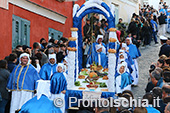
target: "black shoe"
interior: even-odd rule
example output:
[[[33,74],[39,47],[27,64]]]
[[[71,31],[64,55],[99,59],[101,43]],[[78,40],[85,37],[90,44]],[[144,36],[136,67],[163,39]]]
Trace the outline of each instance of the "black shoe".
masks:
[[[136,85],[132,84],[131,87],[138,87],[138,85]]]

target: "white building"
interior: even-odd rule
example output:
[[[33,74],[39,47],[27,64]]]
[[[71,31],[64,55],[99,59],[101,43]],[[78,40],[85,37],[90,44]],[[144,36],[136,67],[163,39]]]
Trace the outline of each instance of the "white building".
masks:
[[[124,22],[128,22],[129,23],[131,19],[132,14],[134,13],[139,14],[139,0],[102,0],[109,5],[110,4],[114,4],[115,6],[115,12],[116,20],[116,24],[118,23],[118,19],[121,18],[122,18]]]

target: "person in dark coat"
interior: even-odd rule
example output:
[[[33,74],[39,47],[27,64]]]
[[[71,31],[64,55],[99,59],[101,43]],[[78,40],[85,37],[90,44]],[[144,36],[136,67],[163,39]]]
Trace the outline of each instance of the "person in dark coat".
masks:
[[[159,25],[159,35],[165,35],[166,31],[165,29],[166,27],[165,28],[166,24],[166,17],[167,19],[166,15],[165,15],[161,12],[160,16],[158,17]]]
[[[84,27],[83,28],[84,37],[87,38],[89,38],[91,35],[91,30],[90,21],[87,17],[86,22],[86,23]]]
[[[8,101],[9,97],[9,95],[7,89],[6,89],[8,77],[9,77],[10,73],[7,69],[7,61],[5,60],[0,60],[0,98],[1,96],[0,101],[0,113],[4,113],[5,111],[5,107]]]
[[[8,67],[8,69],[11,73],[13,69],[16,65],[17,59],[17,54],[13,53],[12,52],[9,56]]]
[[[164,112],[166,105],[163,101],[162,98],[162,89],[158,87],[154,87],[156,88],[153,88],[152,92],[153,94],[154,99],[155,98],[159,98],[159,106],[157,105],[153,107],[155,108],[161,112],[161,113],[165,113]]]
[[[170,86],[168,85],[164,85],[162,88],[162,93],[163,91],[162,95],[163,101],[166,105],[167,104],[170,102],[170,95],[169,97],[170,93]]]
[[[18,59],[17,58],[17,54],[15,53],[11,53],[9,56],[8,67],[8,71],[10,71],[10,74],[16,65]],[[11,98],[11,92],[9,92],[9,97],[8,102],[6,106],[5,112],[8,113],[9,113],[10,106]]]
[[[60,46],[60,50],[56,55],[57,61],[58,63],[62,62],[62,61],[65,57],[66,55],[67,57],[67,50],[66,45],[62,44]]]
[[[148,83],[145,89],[146,93],[151,91],[154,87],[158,87],[162,88],[163,84],[163,78],[161,76],[162,71],[157,71],[160,69],[155,68],[157,69],[153,69],[152,72],[150,70],[149,74],[150,72],[151,81],[149,82]]]
[[[142,29],[144,40],[144,45],[149,45],[149,41],[151,33],[150,32],[150,26],[148,21],[146,21],[145,20],[144,25]]]
[[[135,44],[138,49],[140,45],[140,43],[141,41],[137,39],[137,35],[133,35],[132,40],[133,44]]]
[[[132,35],[132,36],[137,34],[138,28],[136,21],[134,18],[132,18],[130,23],[128,27],[128,33],[131,33]]]
[[[166,43],[167,41],[167,37],[161,36],[160,37],[161,43],[162,45],[160,49],[159,56],[159,57],[164,54],[165,55],[168,57],[170,56],[169,54],[170,52],[170,46]]]

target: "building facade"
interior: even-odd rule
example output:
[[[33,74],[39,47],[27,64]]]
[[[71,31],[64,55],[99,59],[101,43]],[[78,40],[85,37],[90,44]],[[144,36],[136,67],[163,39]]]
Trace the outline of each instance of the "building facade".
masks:
[[[139,14],[139,0],[102,0],[105,2],[109,5],[110,4],[114,4],[115,6],[115,13],[116,23],[115,21],[116,25],[118,23],[118,19],[121,18],[122,18],[124,22],[128,22],[129,23],[131,19],[132,14],[134,13]]]
[[[63,0],[1,0],[0,5],[0,20],[1,24],[0,33],[0,59],[4,59],[3,58],[11,53],[12,49],[16,47],[16,45],[25,45],[32,46],[34,42],[39,42],[41,38],[45,38],[47,40],[50,38],[58,39],[63,36],[66,37],[70,37],[71,33],[70,28],[73,26],[72,11],[73,6],[75,3],[80,5],[80,6],[86,1],[84,0],[78,0],[77,2],[73,2],[69,1],[67,2]]]

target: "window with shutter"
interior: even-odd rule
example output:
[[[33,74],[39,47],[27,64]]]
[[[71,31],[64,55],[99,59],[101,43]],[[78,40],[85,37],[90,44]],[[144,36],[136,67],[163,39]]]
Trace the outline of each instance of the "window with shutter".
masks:
[[[59,40],[63,35],[63,33],[57,30],[50,28],[49,29],[49,40],[52,38],[56,40]]]
[[[18,45],[28,45],[29,47],[30,43],[30,21],[27,20],[22,18],[15,15],[13,15],[12,30],[12,49],[13,49]]]

